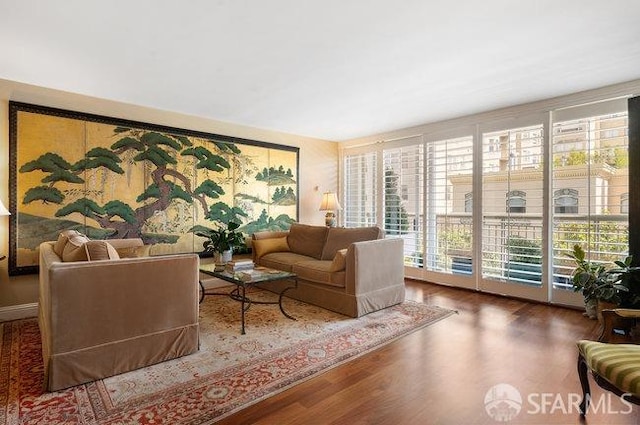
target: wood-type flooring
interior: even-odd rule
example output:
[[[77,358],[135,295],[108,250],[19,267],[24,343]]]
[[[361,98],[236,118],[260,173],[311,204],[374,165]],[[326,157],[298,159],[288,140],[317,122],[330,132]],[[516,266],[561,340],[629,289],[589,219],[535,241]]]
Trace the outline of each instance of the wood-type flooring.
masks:
[[[225,418],[219,424],[341,424],[437,425],[554,424],[640,424],[640,406],[630,407],[592,382],[594,411],[588,413],[585,423],[581,422],[576,408],[581,392],[576,369],[577,352],[575,342],[579,339],[597,339],[599,327],[597,321],[588,319],[578,310],[536,303],[415,281],[407,280],[407,298],[457,310],[458,314],[415,332],[350,362],[340,366]],[[499,422],[487,412],[485,398],[492,387],[505,388],[504,383],[516,389],[522,400],[519,413],[507,422]],[[509,399],[514,399],[513,392],[508,392]]]

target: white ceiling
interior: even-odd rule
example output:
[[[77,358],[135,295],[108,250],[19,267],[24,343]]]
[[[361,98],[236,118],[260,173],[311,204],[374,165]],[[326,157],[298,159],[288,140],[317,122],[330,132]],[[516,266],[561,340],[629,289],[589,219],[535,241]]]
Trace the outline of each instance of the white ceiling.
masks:
[[[640,78],[640,0],[468,0],[446,1],[424,0],[99,0],[0,0],[0,78],[249,126],[338,141],[542,99]]]

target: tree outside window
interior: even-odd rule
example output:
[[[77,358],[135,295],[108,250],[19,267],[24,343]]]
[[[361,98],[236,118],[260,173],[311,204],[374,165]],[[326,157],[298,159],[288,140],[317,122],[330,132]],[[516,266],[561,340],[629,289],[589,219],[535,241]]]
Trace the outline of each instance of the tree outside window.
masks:
[[[398,186],[399,176],[390,168],[385,169],[385,195],[384,199],[385,211],[385,230],[388,235],[396,235],[401,234],[409,229],[408,216],[399,194]]]

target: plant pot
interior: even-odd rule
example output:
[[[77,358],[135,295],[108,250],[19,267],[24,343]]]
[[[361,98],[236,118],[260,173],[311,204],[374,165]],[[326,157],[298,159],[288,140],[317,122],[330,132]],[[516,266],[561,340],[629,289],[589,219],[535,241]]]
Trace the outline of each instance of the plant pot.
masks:
[[[597,317],[599,322],[602,323],[603,321],[602,314],[602,310],[611,309],[617,308],[617,304],[610,302],[609,302],[598,300],[597,303]]]
[[[230,261],[232,260],[232,250],[225,250],[227,251],[220,252],[216,252],[215,255],[215,259],[214,257],[215,264],[225,264]]]

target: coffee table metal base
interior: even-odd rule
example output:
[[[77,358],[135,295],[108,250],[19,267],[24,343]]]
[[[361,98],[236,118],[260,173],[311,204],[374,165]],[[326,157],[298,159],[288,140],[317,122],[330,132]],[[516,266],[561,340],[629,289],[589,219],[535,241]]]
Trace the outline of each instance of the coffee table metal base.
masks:
[[[240,302],[241,320],[241,334],[246,334],[245,329],[245,314],[252,304],[267,304],[278,305],[281,312],[284,316],[292,320],[296,320],[295,318],[286,312],[282,304],[283,297],[288,290],[297,288],[298,284],[297,277],[286,278],[289,279],[293,279],[294,285],[284,288],[278,295],[278,301],[259,301],[253,300],[246,296],[246,291],[248,284],[236,284],[235,288],[229,292],[206,292],[201,280],[199,281],[201,294],[200,295],[200,304],[203,301],[205,296],[213,295],[216,296],[227,296],[236,301]]]

